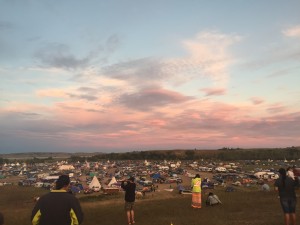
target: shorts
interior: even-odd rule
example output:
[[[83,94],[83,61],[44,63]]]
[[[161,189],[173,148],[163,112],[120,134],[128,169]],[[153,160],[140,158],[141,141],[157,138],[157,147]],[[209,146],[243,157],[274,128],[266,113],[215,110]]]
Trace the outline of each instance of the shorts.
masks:
[[[135,209],[134,208],[134,202],[125,202],[125,210],[128,211]]]
[[[281,201],[280,202],[284,213],[286,214],[295,213],[296,209],[296,199],[294,198],[283,198],[279,200]]]

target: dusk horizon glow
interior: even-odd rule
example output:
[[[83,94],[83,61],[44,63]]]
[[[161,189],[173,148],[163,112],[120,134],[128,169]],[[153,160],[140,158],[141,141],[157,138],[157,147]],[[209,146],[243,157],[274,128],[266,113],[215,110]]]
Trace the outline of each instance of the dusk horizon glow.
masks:
[[[181,1],[177,0],[155,1],[120,0],[102,1],[72,1],[0,0],[0,153],[45,152],[119,152],[172,149],[219,149],[224,147],[235,148],[277,148],[293,146],[300,146],[300,87],[300,1],[294,0],[286,2],[277,0],[255,1]]]

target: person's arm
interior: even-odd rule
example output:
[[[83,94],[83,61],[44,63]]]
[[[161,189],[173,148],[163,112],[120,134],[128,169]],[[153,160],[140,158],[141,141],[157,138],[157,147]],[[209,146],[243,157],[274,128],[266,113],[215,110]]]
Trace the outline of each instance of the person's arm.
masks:
[[[4,223],[4,217],[2,213],[0,211],[0,225],[3,225]]]
[[[41,215],[40,206],[40,202],[42,201],[38,200],[33,210],[32,209],[31,220],[32,225],[39,225]]]
[[[280,190],[278,188],[278,180],[276,180],[274,184],[274,190],[276,191]]]
[[[134,191],[136,191],[136,183],[134,183]]]
[[[121,183],[121,188],[125,190],[126,188],[125,182],[124,179]]]
[[[73,202],[72,207],[70,213],[71,220],[73,225],[78,225],[82,223],[83,221],[83,214],[79,201],[75,196]]]
[[[214,194],[215,199],[221,204],[222,204],[222,203],[216,194],[215,196]]]

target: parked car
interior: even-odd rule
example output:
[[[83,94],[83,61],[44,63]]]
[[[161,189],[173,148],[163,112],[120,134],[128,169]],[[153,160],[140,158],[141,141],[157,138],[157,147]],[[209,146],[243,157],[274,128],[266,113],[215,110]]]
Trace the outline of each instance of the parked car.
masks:
[[[85,188],[84,190],[84,194],[89,194],[93,193],[93,190],[88,188]]]

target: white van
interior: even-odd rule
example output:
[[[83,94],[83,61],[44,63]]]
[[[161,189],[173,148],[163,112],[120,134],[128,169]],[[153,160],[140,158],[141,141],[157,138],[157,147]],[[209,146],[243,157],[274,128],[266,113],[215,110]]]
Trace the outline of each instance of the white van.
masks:
[[[42,185],[45,183],[41,182],[36,182],[38,183],[35,183],[34,187],[40,188],[44,186]]]

